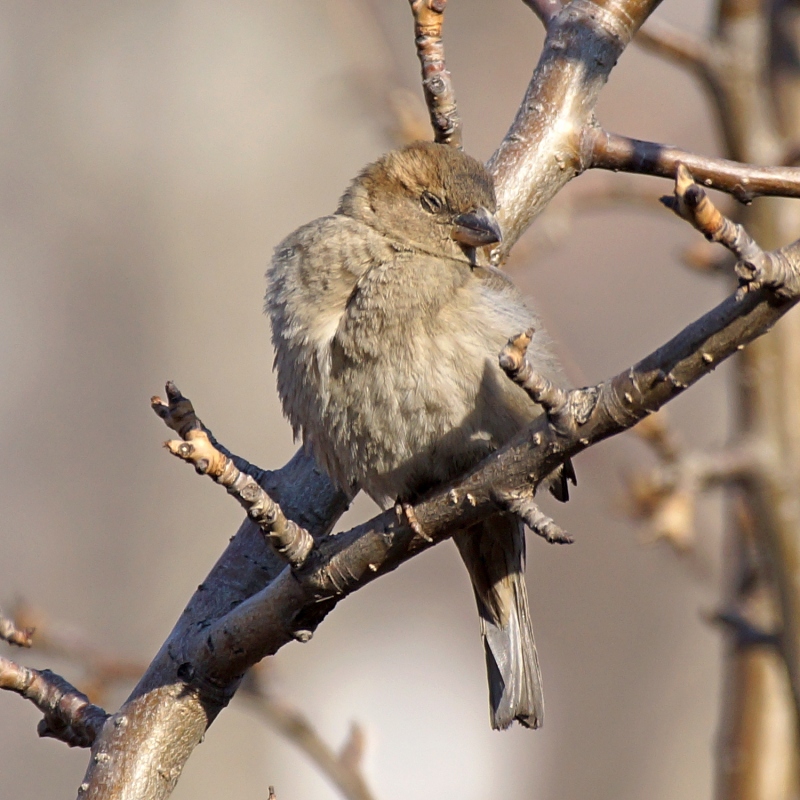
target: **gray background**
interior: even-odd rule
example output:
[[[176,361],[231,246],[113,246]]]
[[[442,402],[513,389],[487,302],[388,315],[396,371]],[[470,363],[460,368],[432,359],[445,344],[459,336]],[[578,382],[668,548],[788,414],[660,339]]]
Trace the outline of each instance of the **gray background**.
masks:
[[[159,448],[167,433],[148,408],[148,397],[174,378],[224,444],[264,467],[279,467],[294,449],[275,396],[267,320],[261,314],[265,269],[274,244],[297,225],[331,211],[350,177],[392,144],[376,104],[360,98],[357,69],[366,57],[352,43],[369,34],[346,2],[132,2],[0,2],[0,330],[0,431],[3,450],[0,604],[21,596],[56,622],[80,628],[91,641],[132,658],[149,660],[236,527],[242,514],[224,493]],[[580,484],[568,507],[547,506],[579,541],[568,549],[529,540],[529,588],[547,695],[547,724],[543,731],[490,732],[483,660],[468,577],[449,542],[343,602],[307,645],[289,645],[274,659],[273,680],[286,699],[307,713],[330,743],[342,742],[353,719],[367,730],[366,775],[380,800],[406,797],[662,798],[710,796],[719,701],[721,637],[700,618],[719,598],[719,503],[706,503],[699,513],[699,570],[664,547],[647,546],[623,512],[623,476],[649,464],[647,451],[629,435],[594,448],[576,460]],[[537,224],[513,265],[514,277],[542,313],[574,383],[601,380],[644,355],[722,297],[723,286],[688,272],[675,256],[697,236],[663,210],[580,215],[561,248],[543,252]],[[446,22],[446,43],[470,153],[486,160],[510,124],[538,54],[542,27],[521,2],[453,1]],[[214,725],[186,768],[175,798],[264,797],[273,783],[280,799],[337,796],[304,758],[236,700]],[[613,73],[598,113],[610,130],[712,153],[718,151],[702,96],[685,75],[632,47]],[[37,711],[14,695],[0,695],[0,795],[21,800],[72,796],[84,770],[88,753],[36,738]],[[709,448],[725,442],[726,381],[723,369],[670,408],[685,440]],[[380,2],[378,19],[397,59],[397,80],[417,89],[417,70],[408,4]],[[707,3],[668,2],[659,14],[698,31],[706,23]],[[0,646],[1,653],[81,679],[75,666]],[[357,522],[374,511],[362,498],[342,524]],[[591,175],[578,180],[566,193],[616,178]],[[656,196],[671,189],[665,181],[637,179]]]

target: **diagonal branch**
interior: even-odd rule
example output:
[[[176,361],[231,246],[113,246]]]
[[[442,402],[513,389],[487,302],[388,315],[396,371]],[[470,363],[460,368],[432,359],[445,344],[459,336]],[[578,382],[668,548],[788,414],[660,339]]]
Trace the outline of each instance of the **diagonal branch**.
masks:
[[[255,710],[270,726],[298,747],[339,790],[346,800],[374,800],[374,796],[361,771],[360,754],[363,749],[364,734],[361,728],[354,723],[349,737],[342,749],[338,754],[326,743],[303,713],[275,698],[263,679],[263,670],[251,670],[246,677],[238,696],[246,699],[248,706]]]
[[[59,739],[70,746],[87,747],[93,743],[109,716],[104,710],[90,703],[87,697],[63,678],[49,670],[37,670],[21,666],[10,660],[0,657],[0,689],[16,692],[33,703],[45,715],[38,728],[39,736]]]
[[[635,41],[645,49],[662,56],[679,65],[697,73],[707,81],[711,80],[713,68],[714,47],[711,41],[694,35],[660,19],[651,19],[638,33]]]
[[[597,442],[628,429],[714,369],[716,365],[770,328],[800,298],[795,281],[787,283],[780,295],[764,281],[743,295],[734,295],[635,366],[594,387],[568,392],[556,418],[540,418],[524,433],[453,486],[444,487],[414,508],[415,527],[407,516],[391,510],[350,531],[322,541],[302,570],[284,571],[278,579],[210,626],[192,664],[193,671],[209,671],[215,683],[234,680],[245,668],[291,641],[299,627],[313,629],[343,597],[449,536],[456,530],[481,521],[497,511],[497,498],[533,487],[566,459]],[[790,264],[794,275],[800,275],[800,242],[773,254],[780,263]]]
[[[193,465],[198,474],[208,475],[237,499],[274,548],[277,554],[283,558],[295,569],[302,565],[314,546],[313,537],[306,529],[286,517],[282,509],[259,484],[253,474],[260,477],[265,473],[244,460],[233,455],[209,436],[207,429],[196,415],[192,403],[180,393],[174,383],[168,381],[166,388],[168,404],[156,396],[151,398],[151,407],[166,424],[181,435],[181,440],[170,440],[164,445],[172,454]]]
[[[766,252],[754,241],[743,226],[727,218],[711,203],[702,187],[696,184],[684,164],[678,164],[675,198],[662,198],[662,202],[691,224],[711,241],[718,242],[728,249],[738,260],[736,271],[741,283],[740,294],[767,284],[780,295],[793,296],[798,291],[797,278],[791,264],[786,263],[781,253]]]

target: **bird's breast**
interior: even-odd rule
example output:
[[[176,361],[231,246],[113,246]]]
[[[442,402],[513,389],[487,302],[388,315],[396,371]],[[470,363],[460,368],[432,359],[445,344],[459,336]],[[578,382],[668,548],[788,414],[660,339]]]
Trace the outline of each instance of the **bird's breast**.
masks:
[[[268,307],[272,318],[279,392],[287,415],[327,471],[345,490],[356,482],[381,504],[415,495],[464,471],[508,439],[533,414],[530,402],[509,393],[510,382],[498,371],[497,354],[509,335],[528,326],[519,324],[495,303],[488,303],[467,265],[358,241],[356,259],[313,229],[290,243],[291,253],[273,263]]]

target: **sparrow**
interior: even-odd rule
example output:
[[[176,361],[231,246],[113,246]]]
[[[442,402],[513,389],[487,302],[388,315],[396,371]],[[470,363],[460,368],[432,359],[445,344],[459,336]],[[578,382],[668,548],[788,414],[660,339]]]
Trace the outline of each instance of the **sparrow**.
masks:
[[[417,142],[387,154],[363,169],[346,190],[335,213],[302,226],[278,244],[268,274],[265,308],[271,322],[279,396],[293,429],[336,484],[351,497],[361,488],[384,509],[397,501],[412,503],[436,487],[459,476],[501,446],[543,412],[499,367],[499,353],[509,337],[531,328],[536,331],[526,353],[534,368],[552,381],[564,383],[542,325],[505,273],[477,262],[479,249],[501,240],[493,181],[481,163],[457,149],[429,142]],[[491,725],[504,730],[514,721],[537,729],[544,720],[542,685],[524,578],[525,540],[522,523],[512,515],[500,513],[453,536],[471,579],[479,612],[489,683]],[[550,490],[559,500],[568,500],[567,479],[575,480],[570,463],[549,477]]]

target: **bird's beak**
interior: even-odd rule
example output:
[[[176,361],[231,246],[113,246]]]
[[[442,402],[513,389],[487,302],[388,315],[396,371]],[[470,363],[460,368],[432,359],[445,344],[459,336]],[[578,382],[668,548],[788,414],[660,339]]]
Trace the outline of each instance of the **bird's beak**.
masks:
[[[481,247],[500,242],[502,238],[502,232],[494,215],[483,207],[478,207],[476,210],[456,216],[454,220],[454,225],[451,235],[454,240],[471,247]]]

